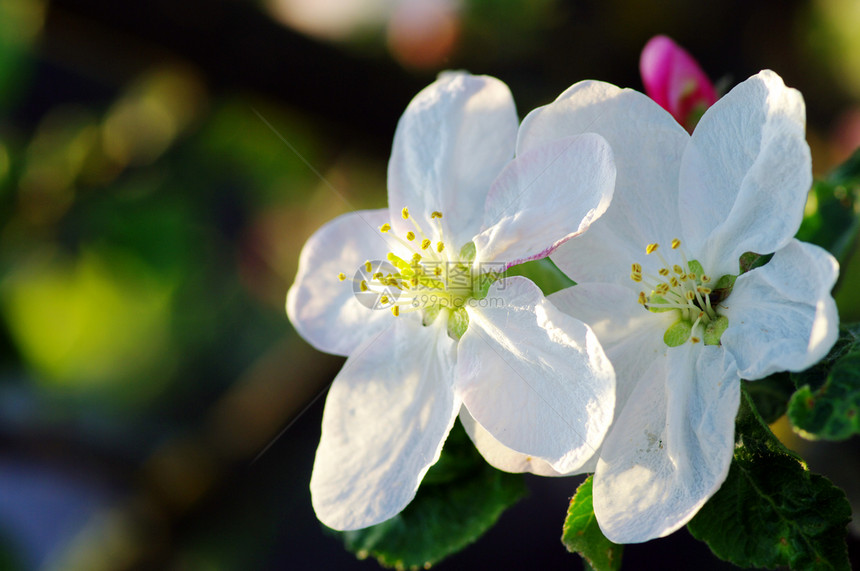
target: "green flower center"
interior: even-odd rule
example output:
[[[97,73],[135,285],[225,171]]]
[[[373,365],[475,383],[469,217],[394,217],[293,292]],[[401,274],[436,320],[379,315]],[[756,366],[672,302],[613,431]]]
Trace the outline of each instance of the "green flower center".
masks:
[[[703,342],[707,345],[719,345],[722,334],[728,327],[728,318],[718,312],[720,303],[729,296],[736,276],[727,275],[714,282],[697,260],[689,260],[681,246],[680,239],[672,239],[671,250],[677,258],[676,263],[670,264],[659,251],[659,245],[655,243],[646,245],[645,255],[655,254],[663,264],[656,275],[643,273],[642,266],[637,263],[632,264],[630,279],[646,288],[639,292],[638,302],[651,312],[676,311],[679,319],[665,331],[664,341],[668,347],[677,347],[687,342],[696,343]]]
[[[469,319],[465,307],[471,300],[484,298],[489,286],[498,276],[496,272],[482,273],[473,267],[476,252],[474,243],[470,242],[453,255],[445,242],[441,221],[443,214],[437,211],[431,214],[432,232],[426,233],[411,214],[405,206],[401,213],[403,219],[409,221],[413,228],[400,237],[387,222],[378,229],[393,243],[403,247],[388,253],[385,261],[366,261],[353,278],[356,296],[362,296],[361,302],[373,309],[389,309],[395,317],[408,313],[419,312],[426,327],[442,315],[447,319],[448,334],[458,341],[467,330]],[[337,278],[343,282],[348,278],[343,272]]]

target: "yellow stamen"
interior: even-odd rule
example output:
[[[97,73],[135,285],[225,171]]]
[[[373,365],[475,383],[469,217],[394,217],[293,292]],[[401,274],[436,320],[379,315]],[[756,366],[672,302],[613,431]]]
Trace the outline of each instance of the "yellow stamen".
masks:
[[[635,263],[633,263],[632,266],[632,272],[635,273],[641,273],[642,271],[642,269],[641,264]]]
[[[415,233],[411,231],[408,231],[406,235],[406,239],[410,241],[414,240],[415,236]]]
[[[441,212],[437,211],[433,211],[431,215],[432,220],[433,219],[442,218],[443,216]]]
[[[679,275],[683,275],[684,273],[683,269],[679,265],[675,264],[672,269],[675,273]]]
[[[444,248],[444,243],[440,241],[439,241],[436,246],[436,249],[438,253],[441,253],[442,252]]]
[[[409,211],[407,207],[404,207],[401,212],[402,217],[404,220],[409,219]]]
[[[672,241],[671,245],[672,249],[676,249],[681,245],[681,241],[679,239],[675,238]]]
[[[346,276],[343,272],[339,273],[337,277],[338,277],[339,281],[344,281],[346,278]]]
[[[710,294],[712,290],[709,288],[700,286],[696,288],[698,292],[704,295],[706,295]]]
[[[424,250],[428,249],[431,244],[432,243],[430,239],[424,239],[422,240],[421,245],[421,249]]]
[[[642,281],[642,277],[641,274],[633,273],[632,272],[630,277],[634,282],[638,282],[637,283]]]
[[[647,302],[647,298],[644,292],[640,292],[639,294],[638,301],[640,304],[645,305]]]
[[[673,276],[670,280],[670,285],[671,283],[672,287],[679,287],[680,285],[680,283],[677,278]]]
[[[706,283],[711,281],[711,280],[710,276],[703,274],[701,277],[701,279],[702,283]]]
[[[392,313],[395,317],[399,316],[399,306],[396,305],[390,308]]]
[[[658,272],[661,276],[665,276],[663,277],[669,276],[670,272],[668,268],[661,268]]]
[[[380,232],[385,233],[389,232],[391,229],[391,225],[388,223],[386,223],[379,227]]]
[[[380,303],[384,305],[389,303],[389,298],[386,296],[384,294],[380,299]]]
[[[366,281],[364,280],[363,279],[360,283],[360,289],[363,293],[364,292],[368,291],[368,286]]]
[[[690,341],[695,344],[700,342],[700,339],[697,337],[692,337],[691,336]]]
[[[369,260],[364,263],[364,265],[365,269],[368,273],[372,271],[372,265],[370,261]]]
[[[659,247],[659,243],[651,243],[646,246],[646,250],[645,251],[647,255],[649,255],[656,251]]]
[[[689,290],[685,292],[685,298],[690,301],[694,300],[695,298],[695,294],[693,291]]]

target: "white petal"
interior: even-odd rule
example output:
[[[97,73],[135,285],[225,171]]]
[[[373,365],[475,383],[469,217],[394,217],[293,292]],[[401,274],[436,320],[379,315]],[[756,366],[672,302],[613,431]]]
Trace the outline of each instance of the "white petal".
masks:
[[[438,460],[444,442],[461,405],[452,390],[455,347],[442,326],[422,327],[417,320],[397,319],[392,327],[359,347],[336,378],[328,394],[322,425],[322,432],[310,484],[313,505],[319,519],[327,526],[341,530],[358,529],[379,523],[396,515],[411,501],[427,469]]]
[[[428,216],[434,211],[442,211],[445,239],[458,250],[480,230],[484,202],[492,182],[514,154],[518,120],[510,91],[504,83],[489,76],[474,76],[464,73],[445,73],[435,82],[420,92],[409,105],[400,120],[396,131],[388,169],[389,205],[393,225],[401,233],[415,229],[400,218],[401,209],[407,206],[428,235],[432,226]]]
[[[503,445],[499,442],[471,416],[466,408],[462,407],[459,416],[461,423],[478,450],[488,463],[499,470],[515,473],[529,472],[537,475],[554,477],[566,475],[556,471],[546,462],[538,458],[517,452]]]
[[[731,294],[723,303],[723,313],[729,318],[729,327],[722,336],[721,343],[736,359],[742,378],[759,379],[778,371],[802,371],[822,359],[834,344],[838,335],[838,315],[836,305],[830,293],[838,274],[838,263],[829,253],[814,245],[792,240],[785,248],[778,250],[768,264],[739,276]]]
[[[524,120],[519,133],[518,154],[524,153],[548,141],[588,132],[598,133],[608,141],[612,149],[617,171],[615,192],[606,214],[594,223],[588,232],[565,243],[553,255],[553,260],[576,282],[608,282],[623,283],[628,279],[631,263],[638,262],[645,264],[651,259],[644,259],[644,247],[651,242],[668,243],[672,238],[681,237],[681,226],[677,209],[678,175],[681,157],[689,136],[675,120],[648,97],[638,92],[595,81],[584,81],[576,84],[560,95],[555,102],[531,112]]]
[[[694,254],[703,253],[702,263],[712,274],[738,273],[738,256],[748,251],[767,254],[786,245],[799,228],[808,191],[812,181],[810,152],[804,136],[805,106],[799,91],[785,87],[780,77],[771,71],[763,71],[737,86],[707,111],[697,126],[683,158],[680,176],[680,208],[683,215],[684,234],[690,241],[689,248]]]
[[[644,371],[654,360],[664,356],[668,347],[663,341],[664,332],[678,319],[677,312],[652,313],[638,303],[637,292],[615,284],[587,283],[567,288],[550,295],[548,299],[562,311],[590,326],[613,365],[616,373],[616,419]]]
[[[688,522],[723,482],[727,474],[734,447],[734,422],[739,403],[740,381],[732,362],[719,347],[704,347],[688,343],[667,352],[667,358],[655,361],[643,375],[633,394],[606,438],[594,478],[594,511],[601,529],[608,539],[618,543],[638,543],[670,534]]]
[[[476,259],[489,262],[503,262],[508,267],[529,260],[543,258],[565,241],[586,231],[591,224],[605,212],[611,200],[614,187],[615,173],[611,150],[605,140],[595,134],[585,134],[546,143],[520,155],[508,165],[493,185],[487,198],[482,232],[474,239],[477,249]]]
[[[353,278],[366,261],[385,260],[389,245],[377,228],[388,221],[388,211],[383,210],[361,211],[345,214],[326,223],[310,237],[301,252],[296,278],[287,295],[286,308],[290,321],[301,336],[317,349],[326,352],[346,356],[365,340],[389,326],[393,317],[389,311],[370,309],[374,305],[365,298],[355,296]],[[339,273],[346,274],[346,280],[342,282],[337,278]]]
[[[469,308],[469,326],[459,343],[455,386],[470,414],[502,444],[518,452],[546,460],[557,472],[570,473],[591,457],[599,446],[612,419],[614,404],[614,372],[596,337],[586,325],[561,312],[544,298],[538,287],[525,278],[515,277],[498,281],[490,287],[487,297]]]

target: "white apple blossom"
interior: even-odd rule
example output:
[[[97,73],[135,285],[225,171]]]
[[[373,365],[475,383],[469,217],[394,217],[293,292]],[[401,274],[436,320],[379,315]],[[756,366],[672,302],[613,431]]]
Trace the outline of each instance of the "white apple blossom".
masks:
[[[297,277],[287,296],[287,312],[297,331],[317,349],[349,357],[329,391],[311,483],[312,503],[321,522],[342,531],[370,526],[394,516],[411,501],[424,474],[436,460],[459,411],[467,423],[478,423],[508,448],[530,455],[560,471],[574,470],[595,453],[608,429],[614,409],[614,371],[589,327],[555,308],[532,282],[522,276],[496,280],[501,271],[523,261],[545,257],[565,241],[584,232],[607,208],[614,188],[615,173],[610,146],[594,133],[563,138],[536,147],[513,160],[518,122],[510,90],[495,78],[450,72],[415,96],[398,124],[389,165],[389,209],[349,213],[327,223],[310,238],[302,251]]]
[[[549,296],[554,304],[593,327],[617,373],[616,419],[596,459],[579,470],[594,470],[593,507],[603,534],[617,543],[635,543],[670,534],[688,522],[724,482],[734,450],[734,424],[740,399],[741,379],[757,380],[780,370],[800,371],[821,360],[837,339],[838,317],[831,291],[838,273],[838,262],[821,248],[794,240],[811,182],[811,158],[804,134],[805,111],[801,93],[786,87],[774,72],[764,70],[736,87],[706,112],[691,136],[665,111],[641,93],[600,82],[581,82],[566,90],[556,101],[529,114],[520,129],[517,152],[525,153],[552,140],[585,132],[599,133],[612,145],[617,167],[616,191],[610,209],[586,234],[566,243],[553,254],[553,261],[578,284]],[[477,446],[495,466],[553,474],[546,464],[523,465],[523,458],[478,429]],[[739,275],[739,257],[746,252],[774,255],[767,264]]]

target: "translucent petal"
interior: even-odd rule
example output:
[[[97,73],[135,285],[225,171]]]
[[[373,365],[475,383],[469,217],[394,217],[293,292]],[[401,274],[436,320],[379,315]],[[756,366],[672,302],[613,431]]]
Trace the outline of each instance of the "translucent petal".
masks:
[[[599,459],[594,481],[594,511],[601,529],[608,539],[618,543],[637,543],[668,535],[687,523],[723,482],[727,474],[734,448],[734,421],[739,405],[740,381],[732,362],[719,347],[687,344],[668,351],[666,358],[657,360],[643,374],[632,395],[608,435]]]
[[[377,228],[388,221],[388,211],[383,210],[361,211],[345,214],[325,224],[310,237],[301,252],[298,271],[294,282],[288,292],[286,306],[290,321],[301,336],[317,349],[326,352],[346,356],[369,337],[390,326],[392,317],[389,311],[371,309],[373,304],[356,296],[353,278],[368,260],[385,260],[389,245]],[[338,273],[344,273],[346,279],[342,282],[338,278]]]
[[[516,451],[546,460],[557,472],[567,473],[576,469],[592,456],[599,446],[612,419],[614,404],[614,372],[596,337],[587,326],[560,311],[544,298],[538,287],[525,278],[513,277],[494,283],[484,300],[469,308],[470,326],[459,342],[456,387],[471,415],[503,445]]]
[[[551,258],[576,282],[612,282],[626,285],[633,261],[645,264],[653,260],[644,256],[644,247],[651,242],[666,243],[682,235],[678,209],[678,175],[681,157],[689,136],[671,116],[648,97],[635,91],[596,81],[585,81],[573,85],[550,104],[532,111],[524,120],[519,133],[517,153],[522,154],[549,141],[588,132],[598,133],[608,141],[612,149],[617,170],[615,191],[608,211],[582,235],[570,240],[557,249]]]
[[[446,241],[458,250],[480,231],[484,203],[491,184],[514,154],[518,121],[512,97],[506,85],[495,78],[454,72],[442,74],[438,80],[420,92],[409,105],[400,120],[395,135],[388,171],[388,194],[392,223],[402,235],[415,228],[401,219],[401,209],[406,206],[430,238],[436,240],[438,236],[432,235],[430,215],[435,211],[443,212],[442,224]]]
[[[826,355],[837,339],[839,321],[836,305],[830,293],[838,274],[838,263],[829,253],[814,245],[792,240],[786,247],[776,252],[770,262],[739,277],[722,311],[728,318],[730,327],[722,334],[721,343],[736,359],[742,378],[754,380],[782,370],[801,371],[816,363]]]
[[[798,91],[786,87],[778,75],[766,69],[738,85],[709,109],[698,124],[682,160],[680,175],[680,207],[683,214],[684,235],[690,242],[688,247],[708,271],[716,275],[738,272],[737,259],[744,252],[771,253],[787,244],[799,227],[807,194],[812,182],[810,150],[805,140],[805,109],[802,97]]]
[[[546,143],[520,155],[508,166],[494,183],[487,199],[482,232],[474,240],[477,250],[477,259],[486,262],[502,262],[507,267],[526,261],[545,257],[563,242],[586,231],[590,225],[607,210],[614,190],[615,174],[611,150],[605,140],[595,134],[585,134]]]
[[[379,523],[396,515],[412,500],[420,482],[430,466],[438,460],[443,444],[461,406],[452,389],[455,347],[442,325],[424,327],[417,321],[398,318],[389,329],[370,338],[355,351],[335,380],[328,395],[322,425],[322,432],[310,484],[313,505],[319,519],[327,526],[341,530],[358,529]]]

